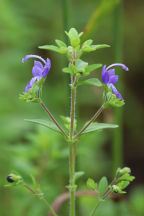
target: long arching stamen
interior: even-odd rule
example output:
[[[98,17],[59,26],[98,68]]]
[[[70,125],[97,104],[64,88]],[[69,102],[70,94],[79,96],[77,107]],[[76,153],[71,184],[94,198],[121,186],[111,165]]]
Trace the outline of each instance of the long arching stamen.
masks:
[[[119,66],[123,68],[124,70],[128,71],[129,70],[127,66],[123,64],[119,63],[115,63],[110,65],[106,68],[107,70],[110,69],[112,67]]]
[[[22,63],[23,63],[29,59],[30,58],[36,58],[40,60],[45,64],[46,64],[46,61],[41,57],[37,55],[34,55],[30,54],[32,55],[27,55],[22,59]]]

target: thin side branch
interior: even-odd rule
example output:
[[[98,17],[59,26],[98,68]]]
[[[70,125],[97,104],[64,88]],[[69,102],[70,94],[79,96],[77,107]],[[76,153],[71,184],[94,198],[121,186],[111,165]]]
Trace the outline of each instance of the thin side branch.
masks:
[[[48,114],[52,120],[56,125],[65,137],[68,138],[67,134],[65,132],[56,120],[50,112],[46,106],[41,99],[40,103],[43,108]]]
[[[95,121],[98,116],[99,116],[103,109],[104,105],[104,103],[99,109],[89,121],[76,135],[75,138],[79,137],[89,126],[93,121]]]
[[[35,191],[28,185],[25,183],[24,182],[24,187],[27,189],[31,192],[33,193],[31,194],[38,195],[39,199],[43,201],[44,203],[48,208],[51,213],[51,216],[57,216],[57,215],[54,210],[49,203],[43,196],[44,195],[39,194]]]

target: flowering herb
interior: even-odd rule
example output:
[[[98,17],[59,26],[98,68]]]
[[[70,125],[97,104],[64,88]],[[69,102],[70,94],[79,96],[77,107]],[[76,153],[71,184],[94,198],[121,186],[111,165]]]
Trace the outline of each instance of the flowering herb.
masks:
[[[49,71],[51,66],[51,62],[49,58],[46,59],[46,62],[42,57],[35,55],[27,55],[22,59],[22,63],[23,63],[29,59],[30,58],[36,58],[40,60],[44,63],[44,67],[43,64],[39,61],[34,61],[34,65],[32,69],[32,73],[33,77],[30,81],[26,86],[25,91],[25,93],[34,85],[37,80],[38,83],[41,79],[46,77]]]
[[[106,65],[103,66],[101,76],[102,74],[102,79],[103,83],[107,85],[109,89],[110,88],[111,88],[114,94],[122,100],[124,100],[123,98],[114,85],[117,83],[119,78],[118,75],[115,75],[115,69],[109,69],[115,66],[119,66],[123,68],[124,70],[128,71],[128,67],[123,64],[116,63],[114,64],[109,65],[111,66],[106,67]]]
[[[34,61],[34,65],[32,69],[32,78],[26,86],[24,94],[20,95],[20,99],[27,102],[34,102],[39,103],[53,121],[37,119],[27,119],[27,121],[42,125],[57,132],[62,134],[68,143],[69,151],[69,185],[66,186],[70,193],[70,216],[75,216],[75,192],[77,188],[76,181],[83,175],[83,171],[75,172],[75,163],[77,144],[80,138],[84,134],[89,134],[89,133],[107,128],[116,128],[119,126],[112,124],[94,122],[107,106],[120,107],[124,105],[124,101],[121,95],[116,88],[115,85],[118,81],[118,75],[115,75],[115,69],[112,67],[119,66],[128,72],[128,68],[123,64],[116,63],[109,66],[104,65],[102,69],[102,79],[104,86],[104,102],[87,123],[78,131],[76,126],[78,121],[75,118],[76,90],[78,86],[85,85],[92,85],[98,87],[103,86],[102,82],[98,78],[84,79],[88,75],[102,66],[101,64],[89,64],[81,59],[83,53],[88,52],[92,52],[98,49],[109,47],[110,46],[105,44],[93,45],[93,41],[90,39],[81,43],[81,39],[82,33],[79,34],[76,29],[72,28],[66,33],[69,39],[69,45],[67,45],[62,41],[56,39],[56,45],[47,45],[41,46],[38,48],[49,50],[63,54],[68,58],[68,65],[62,71],[69,74],[71,77],[70,89],[71,87],[71,101],[70,116],[62,116],[63,126],[57,121],[42,100],[41,90],[41,86],[47,75],[51,67],[51,63],[49,57],[45,61],[42,57],[35,55],[28,55],[24,57],[22,61],[23,63],[30,58],[35,58],[40,61]],[[97,207],[101,201],[106,199],[113,192],[122,194],[125,193],[124,189],[128,186],[130,182],[134,180],[134,177],[130,175],[130,169],[126,167],[122,169],[118,169],[115,177],[111,184],[109,185],[106,177],[102,177],[98,185],[93,179],[89,178],[87,184],[90,189],[99,191],[98,196],[99,200],[94,209],[90,215],[94,216]],[[53,216],[57,216],[57,214],[41,194],[37,193],[31,188],[23,182],[23,186],[36,195],[46,204]],[[23,181],[21,177],[11,174],[7,177],[8,185],[15,185],[20,183]]]

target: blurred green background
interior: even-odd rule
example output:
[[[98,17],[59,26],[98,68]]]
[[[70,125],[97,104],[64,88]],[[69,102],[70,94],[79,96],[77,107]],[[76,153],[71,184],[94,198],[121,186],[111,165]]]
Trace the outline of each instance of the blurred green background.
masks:
[[[47,129],[24,121],[25,118],[47,118],[46,113],[36,104],[27,104],[19,100],[19,94],[23,92],[26,84],[30,80],[33,61],[29,61],[23,65],[20,60],[27,54],[35,54],[40,55],[45,58],[48,56],[52,62],[52,67],[48,75],[43,91],[43,100],[58,120],[60,115],[69,115],[69,97],[68,76],[62,72],[61,68],[65,66],[66,62],[64,57],[54,53],[40,50],[36,47],[40,45],[53,44],[55,39],[64,39],[64,26],[66,22],[64,14],[63,1],[57,0],[43,0],[39,1],[1,0],[0,3],[0,216],[31,216],[48,215],[48,211],[42,203],[21,187],[9,189],[3,187],[6,182],[5,177],[14,170],[20,173],[24,178],[27,183],[32,184],[31,175],[35,176],[36,180],[41,185],[41,189],[52,204],[56,197],[66,191],[65,186],[68,182],[68,152],[67,145],[62,137]],[[143,43],[144,33],[143,29],[144,9],[144,4],[143,0],[135,1],[128,0],[123,2],[121,25],[122,29],[122,45],[123,53],[122,62],[126,64],[131,70],[123,73],[123,84],[122,91],[126,104],[123,108],[123,119],[122,124],[123,138],[123,148],[122,153],[124,166],[129,166],[132,170],[132,174],[136,176],[136,181],[130,185],[127,196],[108,201],[98,210],[97,215],[116,216],[140,216],[144,215],[144,174],[143,170],[144,148],[143,120],[144,115],[143,110],[144,106],[143,81]],[[79,32],[83,31],[93,13],[97,10],[98,17],[94,23],[92,31],[89,33],[89,37],[93,39],[95,44],[102,43],[110,44],[111,48],[103,49],[85,56],[82,58],[90,63],[100,63],[109,65],[114,62],[115,54],[114,48],[116,27],[115,24],[115,10],[118,5],[112,2],[118,2],[111,0],[74,0],[70,1],[70,21],[69,26],[77,28]],[[85,172],[84,177],[79,180],[78,184],[80,189],[86,189],[86,181],[89,176],[96,180],[101,178],[102,175],[107,175],[111,181],[114,164],[112,152],[112,148],[113,130],[107,130],[97,134],[93,134],[88,137],[83,137],[78,146],[77,169]],[[81,126],[83,122],[88,120],[102,103],[102,91],[94,87],[85,86],[78,89],[77,96],[77,117],[83,119],[79,126]],[[86,215],[95,203],[95,198],[84,197],[78,199],[77,206],[77,210],[81,216]],[[112,109],[107,109],[100,117],[98,121],[113,122],[114,118]],[[60,211],[60,215],[68,215],[68,205],[64,204]],[[100,70],[91,75],[100,77]]]

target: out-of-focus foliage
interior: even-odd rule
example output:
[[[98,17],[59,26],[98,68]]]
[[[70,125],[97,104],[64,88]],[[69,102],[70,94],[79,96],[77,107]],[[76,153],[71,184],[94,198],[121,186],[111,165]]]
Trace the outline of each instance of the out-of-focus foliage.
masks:
[[[14,170],[21,174],[27,183],[32,184],[31,173],[36,178],[47,198],[52,202],[60,194],[66,191],[65,185],[68,183],[68,158],[67,145],[63,139],[55,133],[42,127],[37,127],[22,120],[26,118],[47,118],[46,115],[37,104],[27,104],[19,101],[18,96],[24,90],[26,83],[31,79],[31,67],[32,63],[28,62],[23,66],[20,60],[27,54],[41,54],[45,59],[48,55],[52,62],[52,68],[49,73],[43,91],[43,98],[51,111],[56,114],[57,119],[62,115],[69,116],[69,103],[66,98],[69,97],[69,89],[66,76],[61,70],[64,65],[64,58],[55,54],[50,51],[41,51],[36,47],[46,44],[52,44],[55,38],[63,39],[62,33],[63,29],[62,12],[61,1],[41,0],[42,1],[29,0],[22,1],[16,0],[1,0],[0,3],[0,172],[1,176],[0,181],[0,215],[5,216],[17,216],[21,215],[28,216],[37,216],[46,214],[47,210],[40,201],[32,197],[30,193],[20,187],[11,190],[3,188],[7,174]],[[142,0],[138,2],[128,0],[124,2],[124,20],[123,24],[124,46],[124,61],[130,69],[130,72],[124,74],[124,88],[126,104],[124,108],[124,149],[125,163],[132,168],[133,172],[136,177],[136,183],[143,182],[142,164],[144,148],[142,139],[143,131],[142,127],[143,123],[143,83],[142,79],[143,69],[143,42],[144,32],[142,32],[142,21],[144,17],[143,12],[144,5]],[[85,172],[85,175],[80,178],[77,183],[82,190],[86,188],[85,182],[89,176],[96,180],[101,178],[102,175],[111,176],[110,143],[111,134],[106,131],[97,135],[93,134],[87,138],[83,136],[78,147],[77,165],[76,170]],[[104,208],[99,208],[97,215],[105,215],[140,216],[144,215],[143,203],[144,201],[143,188],[138,189],[136,188],[131,193],[129,198],[126,200],[108,201]],[[78,91],[77,106],[79,115],[84,120],[78,127],[86,120],[92,116],[96,109],[101,103],[102,92],[95,87],[87,86],[82,86]],[[72,24],[81,31],[87,23],[92,14],[102,1],[100,0],[73,0],[71,5],[72,7]],[[92,35],[95,44],[104,43],[112,45],[113,41],[113,20],[112,11],[103,21],[101,20],[99,27]],[[89,57],[85,54],[84,58],[88,59],[90,64],[97,64],[101,62],[107,64],[112,63],[112,48],[98,51]],[[82,215],[87,215],[95,203],[95,198],[84,197],[78,199],[78,209]],[[112,122],[111,112],[109,110],[104,113],[103,118],[108,122]],[[60,212],[66,215],[67,208],[62,208]],[[100,79],[100,68],[97,73]],[[91,79],[96,75],[92,74]]]

